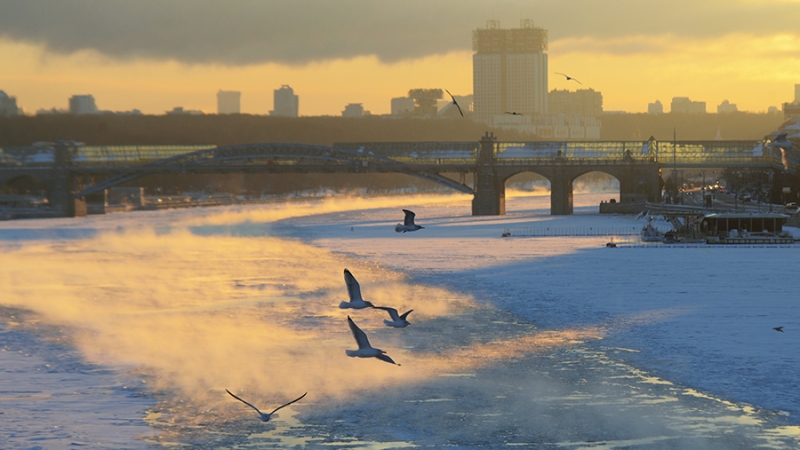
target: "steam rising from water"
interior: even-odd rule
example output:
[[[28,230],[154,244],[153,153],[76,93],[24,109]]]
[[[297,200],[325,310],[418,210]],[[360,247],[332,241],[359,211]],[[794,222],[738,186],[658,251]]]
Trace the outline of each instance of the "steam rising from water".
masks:
[[[365,298],[377,305],[388,305],[403,311],[414,308],[412,329],[437,317],[462,313],[476,307],[471,300],[440,289],[410,284],[400,275],[297,242],[267,236],[268,223],[283,217],[374,206],[376,201],[349,199],[311,205],[232,211],[185,219],[178,215],[170,227],[156,226],[135,229],[118,216],[123,225],[105,224],[106,231],[90,239],[32,243],[4,253],[0,281],[7,288],[1,304],[34,312],[37,320],[63,328],[66,337],[94,363],[121,366],[142,374],[150,389],[173,391],[190,400],[212,406],[230,400],[218,394],[226,388],[245,393],[251,398],[278,402],[310,390],[315,398],[340,398],[358,390],[417,380],[454,368],[477,365],[510,355],[485,347],[469,348],[466,360],[462,351],[432,354],[406,351],[405,330],[387,329],[382,322],[386,313],[377,310],[345,311],[336,307],[347,296],[342,271],[348,266],[361,283]],[[368,333],[373,346],[386,350],[403,368],[375,361],[347,358],[343,351],[356,345],[345,322],[348,314]],[[393,206],[402,200],[382,199],[380,206]],[[536,346],[529,343],[515,348],[532,350]],[[440,201],[453,201],[453,197],[434,197]]]

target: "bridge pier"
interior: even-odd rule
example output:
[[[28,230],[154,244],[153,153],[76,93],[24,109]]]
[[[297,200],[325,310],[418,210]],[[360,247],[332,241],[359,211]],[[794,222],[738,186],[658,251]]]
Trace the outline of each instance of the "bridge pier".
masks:
[[[495,135],[487,133],[481,138],[478,159],[478,165],[475,174],[475,192],[472,204],[472,215],[505,215],[505,178],[499,176],[496,169],[495,162],[495,149],[497,140]]]
[[[562,174],[560,170],[557,170],[555,176],[550,179],[551,187],[551,215],[569,215],[573,214],[573,194],[572,177],[566,174]]]
[[[86,201],[82,198],[78,199],[74,197],[75,176],[71,170],[71,154],[72,146],[67,143],[61,142],[57,142],[54,148],[54,158],[53,175],[51,179],[48,201],[52,209],[66,217],[74,217],[85,216],[87,213]]]

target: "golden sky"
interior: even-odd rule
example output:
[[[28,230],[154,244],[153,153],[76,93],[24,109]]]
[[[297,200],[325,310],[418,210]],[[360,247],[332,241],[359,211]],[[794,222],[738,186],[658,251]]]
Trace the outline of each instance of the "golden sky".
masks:
[[[444,88],[457,95],[472,94],[471,31],[484,26],[486,19],[500,19],[502,28],[518,27],[520,18],[531,18],[549,33],[549,89],[593,88],[603,94],[604,110],[646,111],[648,103],[660,99],[668,112],[670,100],[678,95],[707,103],[708,112],[727,99],[741,110],[758,112],[794,100],[794,85],[800,83],[800,0],[668,0],[656,3],[625,0],[522,1],[405,2],[401,5],[365,0],[273,2],[238,2],[232,7],[221,1],[191,2],[186,0],[121,2],[43,0],[34,4],[51,3],[49,8],[29,7],[30,3],[0,0],[4,14],[0,21],[0,89],[17,98],[17,104],[30,114],[40,109],[66,108],[70,95],[93,94],[99,109],[117,111],[138,109],[147,114],[161,114],[177,106],[216,113],[216,93],[219,89],[240,91],[242,113],[267,114],[272,108],[272,91],[287,83],[300,98],[300,115],[339,115],[347,103],[360,103],[375,114],[389,113],[391,97],[405,96],[410,88]],[[582,81],[582,86],[553,73],[562,71]]]

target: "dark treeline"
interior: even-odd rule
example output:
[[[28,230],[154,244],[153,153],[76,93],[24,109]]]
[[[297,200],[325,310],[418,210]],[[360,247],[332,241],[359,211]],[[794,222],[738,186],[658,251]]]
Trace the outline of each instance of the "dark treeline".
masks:
[[[272,142],[330,145],[336,142],[373,142],[476,141],[487,131],[493,131],[500,141],[538,141],[534,135],[507,130],[494,129],[467,119],[435,119],[366,117],[362,118],[318,117],[287,118],[249,115],[165,115],[161,116],[77,115],[63,115],[0,117],[0,146],[24,146],[40,141],[74,140],[90,145],[115,145],[202,144],[229,145]],[[678,140],[713,140],[719,130],[723,140],[760,139],[776,129],[783,122],[782,114],[733,113],[729,114],[664,114],[660,115],[634,114],[607,115],[602,117],[601,140],[640,140],[653,136],[659,140],[671,140],[675,129]]]

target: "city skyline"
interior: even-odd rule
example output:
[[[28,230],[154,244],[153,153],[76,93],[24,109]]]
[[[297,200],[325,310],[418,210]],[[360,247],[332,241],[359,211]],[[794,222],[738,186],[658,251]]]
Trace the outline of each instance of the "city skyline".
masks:
[[[614,0],[602,6],[589,1],[561,2],[509,0],[491,3],[442,1],[434,4],[414,1],[400,5],[351,0],[334,8],[325,2],[306,0],[303,5],[266,2],[229,6],[221,1],[190,5],[194,14],[180,15],[187,4],[178,0],[164,4],[147,0],[135,3],[53,2],[46,8],[21,2],[1,1],[5,13],[0,20],[0,58],[12,64],[0,76],[0,85],[29,115],[40,109],[64,109],[70,96],[91,92],[101,109],[117,111],[141,110],[144,114],[162,114],[177,106],[211,113],[216,110],[215,92],[221,88],[242,92],[241,113],[267,115],[273,108],[273,89],[288,83],[303,100],[301,115],[340,115],[345,104],[360,103],[374,114],[389,114],[391,98],[404,96],[410,88],[446,88],[455,95],[472,95],[472,30],[485,27],[488,20],[498,20],[503,28],[518,27],[521,20],[529,19],[549,32],[549,91],[577,88],[552,72],[568,73],[603,95],[604,109],[643,113],[656,99],[666,105],[674,97],[686,97],[715,106],[727,99],[742,111],[760,112],[793,100],[793,88],[800,78],[800,61],[793,57],[800,51],[800,32],[791,31],[800,18],[800,1],[778,0],[764,1],[672,0],[649,6],[632,0]],[[224,36],[206,32],[214,27],[231,29],[238,24],[242,30]],[[618,9],[627,11],[624,17],[611,14]],[[352,19],[354,8],[364,12]],[[266,28],[255,26],[264,19]],[[167,16],[171,27],[163,28]]]

